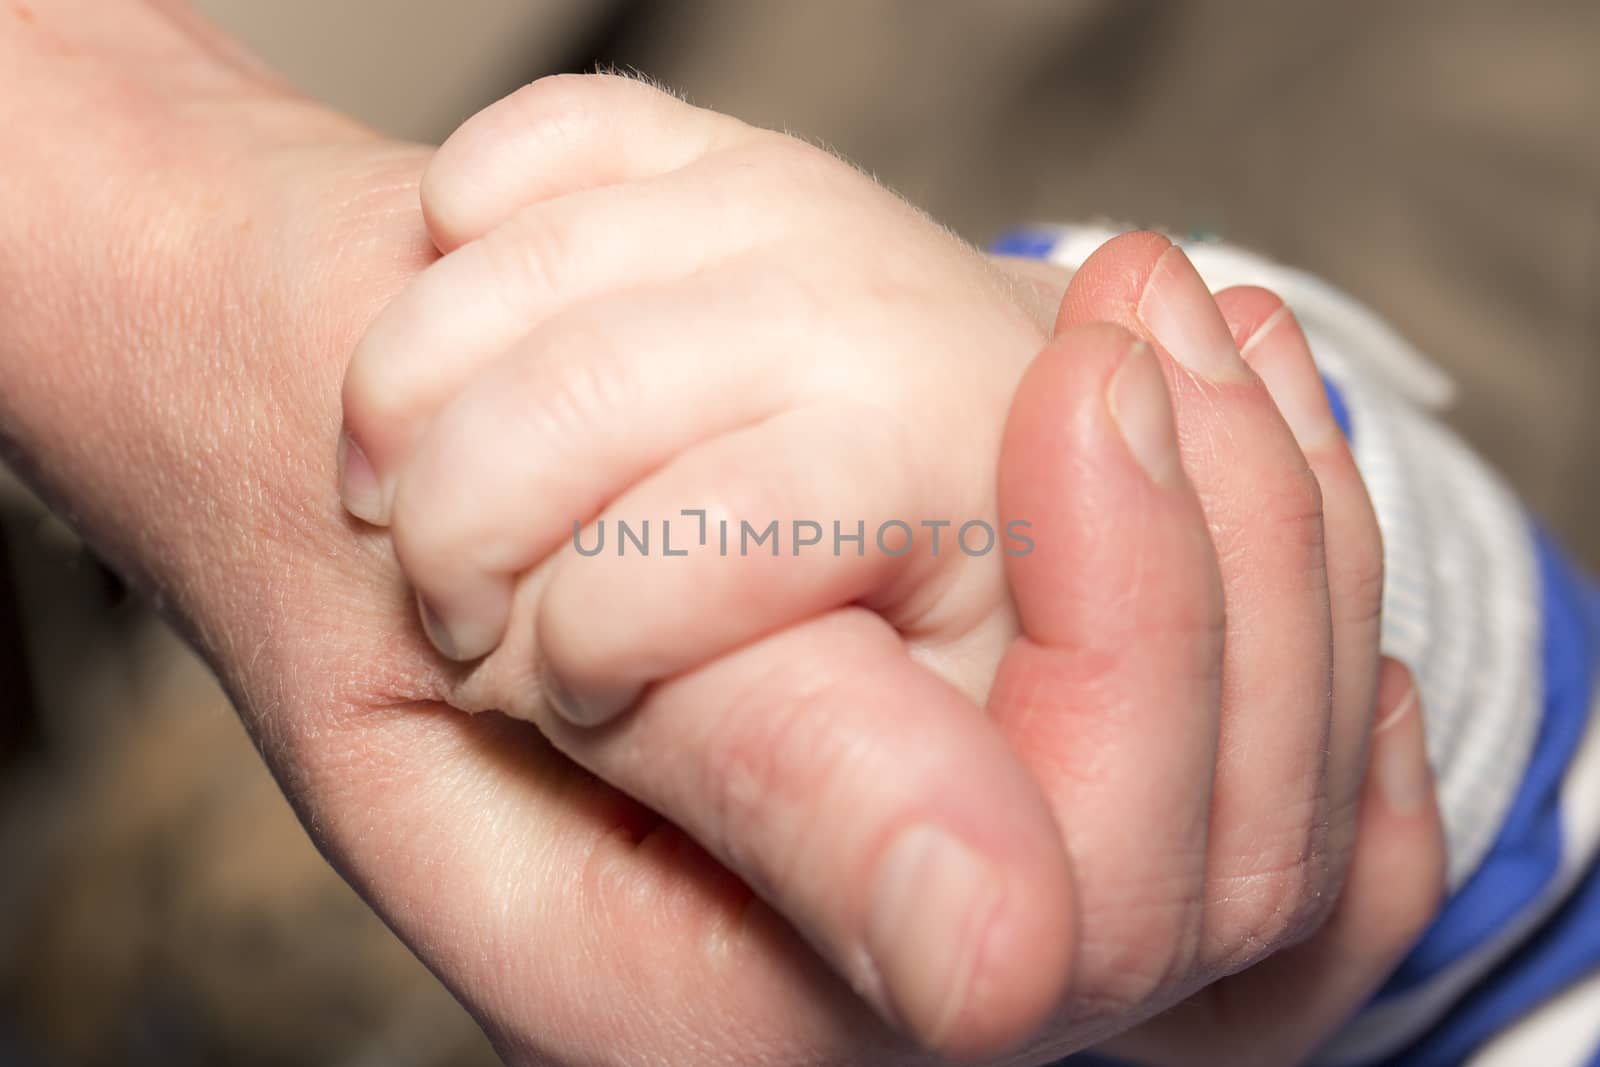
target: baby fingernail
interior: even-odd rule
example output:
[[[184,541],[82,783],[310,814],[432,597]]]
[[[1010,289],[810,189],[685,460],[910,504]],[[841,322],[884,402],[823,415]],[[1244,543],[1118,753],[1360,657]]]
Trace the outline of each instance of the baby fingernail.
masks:
[[[417,598],[418,612],[424,631],[430,642],[439,653],[449,659],[458,659],[455,644],[449,632],[438,615],[419,594]]]
[[[492,650],[498,642],[498,634],[490,632],[486,627],[455,620],[448,621],[419,593],[417,597],[418,612],[426,636],[437,651],[447,659],[463,662],[480,658]]]
[[[926,1044],[937,1047],[958,1017],[966,1001],[992,919],[1003,898],[1002,884],[991,864],[965,844],[936,825],[917,824],[901,832],[884,853],[872,887],[866,930],[866,947],[884,983],[893,1012]]]
[[[1237,352],[1232,337],[1209,292],[1185,253],[1175,245],[1168,248],[1157,262],[1148,280],[1137,309],[1138,318],[1173,359],[1196,375],[1217,383],[1248,380],[1247,368]]]
[[[375,525],[383,525],[386,521],[381,487],[374,469],[365,453],[349,434],[341,433],[338,449],[338,462],[341,499],[346,510],[355,517]]]
[[[579,727],[592,727],[601,725],[614,718],[634,702],[636,695],[625,695],[618,693],[604,694],[575,691],[553,672],[545,668],[540,675],[541,690],[547,701],[560,717]]]
[[[1342,434],[1333,414],[1322,378],[1304,352],[1266,349],[1266,345],[1284,345],[1296,343],[1291,332],[1294,328],[1292,313],[1285,305],[1272,314],[1245,343],[1244,350],[1257,374],[1265,384],[1271,397],[1301,448],[1305,450],[1318,449],[1340,438]]]
[[[1135,342],[1110,380],[1107,391],[1107,402],[1114,422],[1131,452],[1153,482],[1162,486],[1177,484],[1181,478],[1181,466],[1171,405],[1162,371],[1151,348],[1143,342]]]

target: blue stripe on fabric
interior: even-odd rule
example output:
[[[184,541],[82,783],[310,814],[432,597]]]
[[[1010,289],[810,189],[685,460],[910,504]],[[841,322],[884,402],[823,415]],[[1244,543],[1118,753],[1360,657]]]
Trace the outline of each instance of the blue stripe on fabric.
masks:
[[[1598,657],[1595,619],[1585,598],[1591,596],[1548,535],[1535,529],[1543,626],[1542,660],[1545,694],[1544,713],[1530,764],[1500,832],[1481,865],[1446,905],[1421,941],[1376,998],[1399,996],[1424,984],[1485,941],[1531,903],[1554,877],[1563,851],[1558,802],[1563,777],[1588,725]]]
[[[1536,527],[1533,539],[1538,564],[1543,632],[1541,653],[1545,691],[1543,715],[1529,766],[1495,842],[1478,869],[1444,907],[1427,932],[1375,999],[1400,996],[1426,984],[1494,935],[1540,896],[1559,869],[1562,845],[1559,793],[1567,770],[1585,732],[1600,673],[1600,589],[1581,580],[1548,534]],[[1600,873],[1593,872],[1536,935],[1493,972],[1420,1042],[1389,1061],[1397,1067],[1428,1067],[1458,1064],[1477,1046],[1577,978],[1600,966]],[[998,254],[1047,259],[1059,238],[1055,232],[1023,229],[1005,235],[991,247]],[[1339,386],[1323,376],[1331,411],[1346,437],[1354,436],[1351,412]],[[1060,1062],[1075,1067],[1117,1067],[1115,1061],[1086,1052]],[[1600,1050],[1591,1066],[1600,1067]]]
[[[1353,425],[1350,410],[1341,391],[1336,384],[1325,375],[1322,379],[1333,416],[1347,440],[1353,437]]]
[[[1560,859],[1562,823],[1557,794],[1573,753],[1586,728],[1600,678],[1600,589],[1577,575],[1548,536],[1540,530],[1536,534],[1543,602],[1546,711],[1532,764],[1506,824],[1485,864],[1453,900],[1381,996],[1412,987],[1441,971],[1508,921],[1547,885]],[[1600,870],[1592,866],[1571,896],[1538,931],[1464,997],[1438,1025],[1408,1049],[1387,1061],[1395,1067],[1444,1067],[1462,1062],[1473,1050],[1574,981],[1600,969]]]
[[[1454,1067],[1464,1062],[1479,1047],[1573,983],[1600,970],[1600,875],[1592,869],[1581,887],[1549,922],[1525,945],[1472,992],[1454,1006],[1449,1016],[1408,1050],[1384,1062],[1390,1067]],[[1580,1049],[1563,1049],[1569,1055]]]
[[[1484,866],[1452,901],[1381,996],[1394,995],[1434,976],[1499,929],[1547,885],[1559,861],[1562,833],[1557,793],[1587,724],[1600,674],[1600,588],[1577,576],[1548,535],[1536,530],[1544,629],[1542,652],[1546,689],[1545,712],[1533,760],[1506,824]],[[1477,1048],[1572,983],[1600,969],[1600,870],[1592,868],[1567,901],[1521,946],[1459,1001],[1445,1018],[1411,1046],[1383,1062],[1388,1067],[1457,1067]],[[1061,1062],[1072,1067],[1114,1067],[1114,1061],[1091,1054],[1081,1054]],[[1589,1067],[1600,1067],[1599,1049]]]
[[[1061,237],[1059,231],[1036,228],[1020,228],[1005,233],[989,246],[990,253],[1034,259],[1048,259]]]

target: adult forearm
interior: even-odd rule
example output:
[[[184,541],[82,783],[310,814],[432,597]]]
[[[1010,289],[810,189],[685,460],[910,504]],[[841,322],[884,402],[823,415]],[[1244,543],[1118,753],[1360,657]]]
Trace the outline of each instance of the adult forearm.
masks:
[[[0,125],[8,131],[6,179],[0,190],[0,365],[0,426],[13,458],[64,509],[95,528],[139,534],[125,523],[130,505],[142,512],[152,503],[121,500],[140,470],[154,466],[162,443],[148,432],[167,418],[157,410],[178,400],[167,390],[200,310],[199,278],[186,277],[203,256],[199,215],[206,147],[187,131],[195,122],[190,104],[203,92],[237,91],[242,84],[148,3],[97,4],[92,12],[75,0],[30,1],[0,9],[0,62],[13,76],[0,103]]]
[[[413,213],[417,150],[391,145],[251,72],[214,34],[170,4],[96,0],[28,0],[28,6],[0,6],[0,67],[15,73],[0,101],[0,126],[10,135],[0,206],[0,432],[9,459],[118,566],[156,596],[210,654],[261,636],[272,623],[256,607],[305,541],[306,525],[324,521],[313,505],[319,491],[330,495],[338,378],[349,342],[397,278],[425,253],[401,219],[375,226],[374,218]],[[341,279],[337,300],[323,291],[342,258],[358,261],[365,278]],[[375,278],[371,243],[387,242]]]

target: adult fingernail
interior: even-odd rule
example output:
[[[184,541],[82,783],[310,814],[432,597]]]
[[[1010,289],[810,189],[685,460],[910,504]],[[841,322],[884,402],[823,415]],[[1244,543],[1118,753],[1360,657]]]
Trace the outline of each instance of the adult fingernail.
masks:
[[[872,887],[866,931],[866,948],[884,983],[892,1012],[925,1044],[938,1047],[956,1021],[967,998],[988,931],[1004,894],[992,864],[940,827],[920,823],[900,832],[883,855]]]
[[[1424,726],[1417,689],[1413,686],[1401,701],[1374,729],[1373,775],[1384,802],[1397,814],[1412,815],[1421,812],[1433,797],[1434,782],[1426,750]]]
[[[1129,449],[1151,480],[1161,486],[1176,485],[1181,479],[1181,466],[1171,405],[1164,377],[1151,348],[1143,342],[1135,342],[1110,380],[1107,390],[1107,401],[1113,420]]]
[[[355,517],[375,525],[384,525],[386,521],[382,490],[374,468],[365,453],[349,434],[341,433],[338,449],[338,463],[341,499],[346,510]]]
[[[1247,368],[1237,352],[1230,332],[1204,283],[1183,251],[1174,244],[1164,252],[1152,270],[1137,308],[1139,319],[1171,357],[1194,374],[1217,384],[1249,380]]]
[[[1289,307],[1283,306],[1273,313],[1244,344],[1242,353],[1266,386],[1271,397],[1301,448],[1308,451],[1323,447],[1341,438],[1342,434],[1334,417],[1323,381],[1302,344],[1292,333],[1298,329]]]

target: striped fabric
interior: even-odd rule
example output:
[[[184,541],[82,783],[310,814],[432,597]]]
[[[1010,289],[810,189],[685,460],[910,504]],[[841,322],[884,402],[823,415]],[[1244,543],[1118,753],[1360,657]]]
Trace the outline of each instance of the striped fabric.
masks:
[[[1217,243],[1185,243],[1186,250],[1213,290],[1241,283],[1267,286],[1285,297],[1304,327],[1373,498],[1386,541],[1383,651],[1411,666],[1420,687],[1449,851],[1449,897],[1427,934],[1374,1000],[1318,1055],[1318,1067],[1364,1067],[1369,1064],[1600,1067],[1600,672],[1600,591],[1576,572],[1528,517],[1503,482],[1429,414],[1450,401],[1451,382],[1370,311],[1314,277]],[[994,247],[998,253],[1037,257],[1073,268],[1116,231],[1092,227],[1041,227],[1015,232]]]

